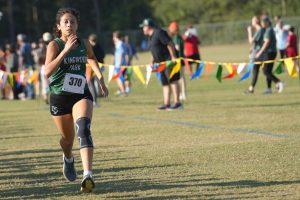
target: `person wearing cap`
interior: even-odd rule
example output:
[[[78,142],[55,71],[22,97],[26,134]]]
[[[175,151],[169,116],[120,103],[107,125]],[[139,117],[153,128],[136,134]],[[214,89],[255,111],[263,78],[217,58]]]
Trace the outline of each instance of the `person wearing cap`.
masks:
[[[168,28],[170,36],[172,37],[172,40],[175,46],[176,56],[180,58],[183,58],[184,56],[184,42],[179,32],[180,28],[179,29],[179,24],[176,22],[174,21],[170,23]],[[182,61],[182,65],[180,73],[181,76],[180,81],[181,87],[180,96],[180,100],[186,100],[187,95],[186,94],[186,81],[184,73],[185,66],[184,65]]]
[[[270,20],[268,16],[264,15],[261,18],[262,27],[265,29],[264,37],[264,42],[260,50],[256,53],[256,57],[257,59],[261,57],[265,52],[267,57],[263,60],[266,61],[271,60],[275,60],[277,55],[276,40],[276,38],[275,33]],[[272,94],[271,85],[273,81],[276,85],[276,88],[279,94],[283,91],[284,87],[283,83],[274,75],[272,71],[274,63],[275,62],[270,62],[264,64],[263,70],[266,77],[267,85],[267,89],[263,94]]]
[[[176,63],[176,54],[174,45],[172,41],[167,32],[156,26],[155,25],[152,19],[148,18],[144,19],[140,26],[143,30],[144,35],[149,36],[150,49],[152,56],[152,64],[171,60]],[[180,72],[176,73],[171,79],[169,79],[172,69],[173,68],[167,67],[160,73],[161,83],[163,87],[163,98],[164,102],[163,105],[158,108],[158,110],[174,110],[184,108],[180,102],[179,95],[179,86],[178,81],[180,78]],[[171,106],[170,102],[171,90],[173,94],[174,104]]]

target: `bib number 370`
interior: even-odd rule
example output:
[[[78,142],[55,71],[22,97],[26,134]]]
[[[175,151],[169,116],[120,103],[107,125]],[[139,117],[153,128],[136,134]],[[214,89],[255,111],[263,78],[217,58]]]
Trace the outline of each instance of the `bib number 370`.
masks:
[[[84,93],[84,89],[85,87],[86,81],[85,77],[84,77],[80,75],[73,74],[67,73],[65,76],[63,87],[63,91],[65,91],[73,93],[82,94]]]

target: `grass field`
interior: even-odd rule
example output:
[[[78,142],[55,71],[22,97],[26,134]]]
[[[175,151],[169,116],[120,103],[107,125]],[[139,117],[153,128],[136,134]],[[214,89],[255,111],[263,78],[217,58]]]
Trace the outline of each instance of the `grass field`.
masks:
[[[173,112],[158,112],[155,108],[161,104],[162,95],[160,86],[154,75],[147,89],[134,78],[133,93],[127,98],[118,98],[113,96],[101,101],[101,107],[94,110],[92,132],[95,145],[94,174],[97,186],[93,194],[80,194],[79,189],[80,179],[70,183],[62,177],[62,153],[58,144],[59,134],[50,116],[48,109],[41,100],[31,101],[0,101],[0,151],[0,199],[160,199],[300,199],[300,88],[298,79],[293,79],[285,75],[279,75],[288,85],[283,93],[264,96],[260,94],[265,88],[265,77],[261,74],[255,95],[249,96],[241,95],[248,85],[249,80],[238,84],[238,79],[227,80],[219,84],[213,74],[206,81],[202,78],[188,83],[188,99],[184,104],[184,110]],[[202,48],[203,59],[217,61],[246,61],[248,45],[231,45],[229,46],[206,47]],[[77,140],[74,151],[78,173],[82,174]],[[138,62],[146,63],[150,60],[148,54],[142,54]],[[112,82],[109,87],[112,94],[116,89],[116,84]]]

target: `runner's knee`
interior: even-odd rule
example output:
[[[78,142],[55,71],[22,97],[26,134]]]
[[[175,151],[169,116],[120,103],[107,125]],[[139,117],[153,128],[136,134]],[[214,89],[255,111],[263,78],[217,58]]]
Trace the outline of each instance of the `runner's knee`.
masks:
[[[91,135],[90,129],[91,121],[89,118],[85,117],[82,117],[76,120],[76,132],[79,140],[80,148],[93,147],[93,141]]]

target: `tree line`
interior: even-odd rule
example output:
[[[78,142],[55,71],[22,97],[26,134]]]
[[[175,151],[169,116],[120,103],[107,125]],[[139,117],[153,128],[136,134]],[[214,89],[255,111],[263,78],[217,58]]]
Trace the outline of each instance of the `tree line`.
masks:
[[[110,32],[116,30],[137,30],[140,22],[146,17],[152,17],[162,26],[166,26],[171,21],[175,20],[182,24],[190,23],[197,23],[195,24],[218,22],[242,20],[248,19],[255,14],[267,13],[271,15],[294,16],[299,15],[297,8],[300,7],[300,0],[203,0],[0,0],[0,12],[2,12],[2,17],[0,21],[0,41],[14,41],[16,33],[24,33],[33,38],[38,38],[44,31],[52,32],[55,21],[55,15],[59,7],[73,7],[79,10],[81,14],[80,25],[81,34],[85,36],[90,33],[94,32],[100,35],[104,32]]]

